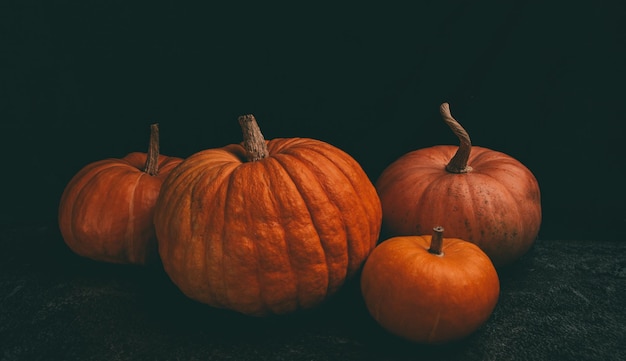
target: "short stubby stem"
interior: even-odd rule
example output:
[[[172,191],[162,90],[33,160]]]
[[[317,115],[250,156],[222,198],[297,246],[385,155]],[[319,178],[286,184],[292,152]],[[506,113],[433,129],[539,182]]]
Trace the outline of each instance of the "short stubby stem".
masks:
[[[245,148],[248,161],[252,162],[260,160],[268,156],[268,151],[267,144],[262,134],[254,116],[251,114],[243,115],[238,118],[239,123],[242,129],[243,135],[243,147]]]
[[[433,228],[433,234],[431,240],[430,249],[429,247],[428,252],[439,256],[443,255],[442,249],[443,247],[443,234],[444,228],[440,226],[436,226],[438,227]]]

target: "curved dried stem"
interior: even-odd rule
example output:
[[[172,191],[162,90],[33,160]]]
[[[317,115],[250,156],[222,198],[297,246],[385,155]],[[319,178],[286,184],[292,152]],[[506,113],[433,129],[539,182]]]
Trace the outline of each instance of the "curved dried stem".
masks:
[[[457,151],[446,167],[446,171],[453,173],[466,173],[471,171],[471,167],[467,165],[472,146],[470,138],[467,132],[451,114],[449,103],[443,103],[440,107],[440,113],[444,121],[450,128],[460,141],[459,147]]]

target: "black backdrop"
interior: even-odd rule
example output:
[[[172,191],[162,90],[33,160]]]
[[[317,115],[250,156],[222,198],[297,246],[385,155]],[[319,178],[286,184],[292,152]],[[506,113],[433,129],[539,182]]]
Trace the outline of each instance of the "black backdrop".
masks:
[[[437,144],[453,144],[457,141],[439,118],[438,105],[445,100],[473,138],[472,143],[508,153],[526,164],[540,181],[544,214],[541,239],[589,239],[626,240],[626,194],[621,177],[626,169],[622,148],[624,143],[625,13],[620,1],[543,2],[523,1],[423,1],[408,6],[386,5],[269,5],[265,4],[195,5],[183,1],[175,2],[3,0],[0,6],[0,124],[2,163],[2,223],[54,223],[60,194],[72,175],[89,162],[146,149],[150,123],[160,123],[163,154],[184,157],[203,149],[240,141],[237,115],[254,113],[266,137],[310,137],[324,140],[351,153],[374,181],[386,165],[408,151]]]

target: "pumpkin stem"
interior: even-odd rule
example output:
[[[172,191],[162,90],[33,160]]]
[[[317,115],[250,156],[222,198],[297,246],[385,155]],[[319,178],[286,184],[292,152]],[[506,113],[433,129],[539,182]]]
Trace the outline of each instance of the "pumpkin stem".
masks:
[[[465,129],[461,126],[457,120],[453,118],[450,111],[450,107],[448,103],[443,103],[440,107],[440,113],[444,121],[459,139],[460,143],[458,150],[450,161],[446,166],[446,171],[453,173],[468,173],[472,168],[466,164],[469,158],[472,146],[470,138]]]
[[[251,114],[243,115],[238,118],[239,123],[242,129],[243,135],[243,147],[245,148],[248,161],[254,162],[267,157],[268,155],[268,151],[267,144],[262,134],[254,116]]]
[[[443,245],[443,234],[444,228],[440,226],[438,226],[433,228],[433,233],[431,241],[430,247],[428,250],[428,252],[439,256],[443,255],[442,249]]]
[[[158,123],[154,123],[156,124],[151,124],[150,128],[151,128],[149,145],[147,155],[146,164],[145,162],[144,172],[152,176],[158,175],[159,168],[158,170],[159,147],[159,132]]]

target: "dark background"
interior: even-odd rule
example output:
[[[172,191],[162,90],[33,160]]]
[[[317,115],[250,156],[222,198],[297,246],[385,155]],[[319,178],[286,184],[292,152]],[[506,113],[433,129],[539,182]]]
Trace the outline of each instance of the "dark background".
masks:
[[[371,4],[348,5],[242,4],[197,5],[190,2],[74,1],[3,1],[0,10],[2,41],[0,80],[0,141],[4,157],[2,222],[54,222],[60,193],[73,174],[89,162],[146,149],[150,123],[160,123],[163,154],[184,157],[200,150],[241,141],[237,115],[254,113],[266,137],[310,137],[324,140],[349,152],[375,181],[382,169],[407,151],[439,144],[456,144],[457,140],[439,119],[438,105],[449,101],[454,116],[467,128],[474,144],[505,152],[523,162],[537,176],[541,189],[544,215],[540,239],[595,239],[602,228],[602,239],[624,239],[626,224],[626,194],[621,176],[626,168],[622,149],[624,141],[624,75],[626,35],[624,6],[620,0],[564,3],[523,1],[426,1],[407,6]]]

